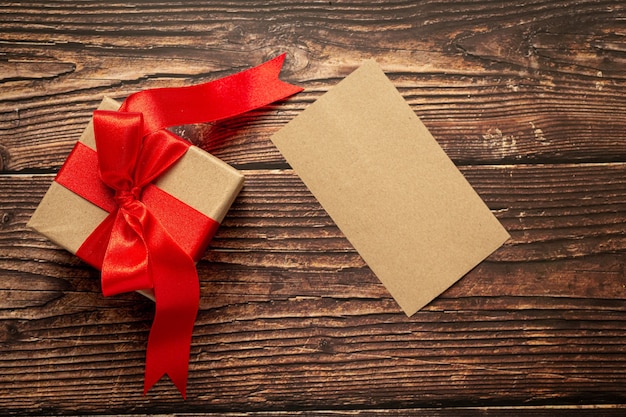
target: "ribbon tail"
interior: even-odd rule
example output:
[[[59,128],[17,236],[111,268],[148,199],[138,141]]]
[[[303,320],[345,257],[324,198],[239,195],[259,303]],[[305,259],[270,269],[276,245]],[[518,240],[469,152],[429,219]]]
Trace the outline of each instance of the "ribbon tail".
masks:
[[[148,341],[144,385],[144,395],[166,373],[185,399],[186,391],[191,338],[199,304],[199,282],[194,260],[178,246],[164,229],[157,227],[151,232],[150,247],[150,267],[153,279],[155,298],[155,314]],[[157,222],[151,215],[147,223]],[[164,245],[168,240],[172,244]]]
[[[151,389],[154,384],[167,374],[172,382],[177,388],[183,397],[186,398],[186,390],[188,375],[188,364],[192,334],[197,311],[197,298],[195,308],[188,308],[192,306],[184,306],[178,309],[178,313],[173,311],[168,311],[160,305],[163,298],[163,288],[159,289],[160,285],[155,285],[156,312],[148,340],[145,369],[144,388],[144,395]],[[177,300],[183,302],[192,302],[192,300]],[[197,280],[194,288],[198,288]],[[197,295],[200,291],[194,291]]]
[[[154,384],[167,374],[180,393],[186,400],[186,390],[188,375],[188,365],[193,327],[197,310],[188,311],[183,314],[174,314],[162,310],[159,305],[159,291],[155,289],[156,307],[156,312],[148,340],[145,369],[144,386],[144,395],[151,389]]]
[[[120,112],[142,112],[144,119],[144,135],[168,127],[188,124],[214,122],[231,117],[265,106],[299,92],[303,89],[280,80],[279,75],[285,59],[285,53],[258,66],[212,81],[192,86],[175,88],[161,88],[146,90],[130,95],[120,107]]]
[[[169,290],[155,281],[155,289],[156,311],[149,337],[146,356],[144,387],[144,396],[166,373],[185,399],[188,374],[188,364],[192,334],[198,306],[198,297],[195,297],[195,306],[193,298],[175,300],[182,304],[173,310],[163,305],[163,299],[170,297],[164,294]],[[199,287],[196,274],[194,285],[188,283],[188,293],[199,296]]]
[[[260,107],[285,98],[302,91],[303,88],[290,84],[279,79],[279,76],[285,60],[286,54],[283,53],[275,58],[251,69],[238,74],[235,74],[231,77],[249,75],[250,79],[249,84],[258,87],[251,90],[255,95],[254,100],[251,100],[253,107]]]

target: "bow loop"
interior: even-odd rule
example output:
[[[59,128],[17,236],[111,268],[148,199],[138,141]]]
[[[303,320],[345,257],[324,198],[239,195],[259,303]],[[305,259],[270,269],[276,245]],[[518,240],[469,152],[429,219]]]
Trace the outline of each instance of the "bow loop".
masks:
[[[94,114],[93,122],[100,173],[103,182],[115,191],[132,189],[135,185],[134,171],[142,148],[143,116],[139,112],[127,113],[97,110]]]

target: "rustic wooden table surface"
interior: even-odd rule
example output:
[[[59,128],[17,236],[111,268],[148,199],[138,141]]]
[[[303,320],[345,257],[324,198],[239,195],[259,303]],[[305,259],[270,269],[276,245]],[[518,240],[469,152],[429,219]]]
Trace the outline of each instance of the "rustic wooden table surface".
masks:
[[[433,1],[181,1],[111,2],[50,0],[45,2],[2,2],[0,8],[0,415],[87,414],[215,413],[241,416],[328,415],[452,416],[537,415],[626,415],[626,3],[617,0]],[[136,293],[106,298],[100,294],[99,273],[25,225],[103,95],[121,99],[140,89],[201,83],[253,66],[282,52],[288,53],[282,78],[305,88],[305,92],[277,104],[222,123],[179,127],[178,133],[244,172],[247,184],[198,267],[201,281],[201,304],[192,342],[188,398],[185,402],[166,378],[142,396],[145,345],[153,313],[152,303]],[[270,136],[368,58],[375,59],[512,236],[505,245],[427,307],[408,319],[271,143]]]

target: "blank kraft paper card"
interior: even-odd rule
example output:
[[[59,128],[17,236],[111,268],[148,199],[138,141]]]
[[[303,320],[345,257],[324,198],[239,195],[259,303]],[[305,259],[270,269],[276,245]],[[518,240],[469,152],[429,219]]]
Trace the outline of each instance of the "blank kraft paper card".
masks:
[[[273,136],[272,140],[289,163],[407,315],[412,315],[444,291],[504,243],[509,235],[463,176],[375,62],[369,61],[331,89]]]

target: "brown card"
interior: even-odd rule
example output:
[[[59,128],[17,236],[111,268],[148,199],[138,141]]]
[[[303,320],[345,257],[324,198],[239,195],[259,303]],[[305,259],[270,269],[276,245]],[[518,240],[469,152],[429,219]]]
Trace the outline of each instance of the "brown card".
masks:
[[[412,315],[444,291],[504,243],[509,235],[466,180],[375,62],[368,61],[300,114],[272,137],[273,142],[408,316]]]

